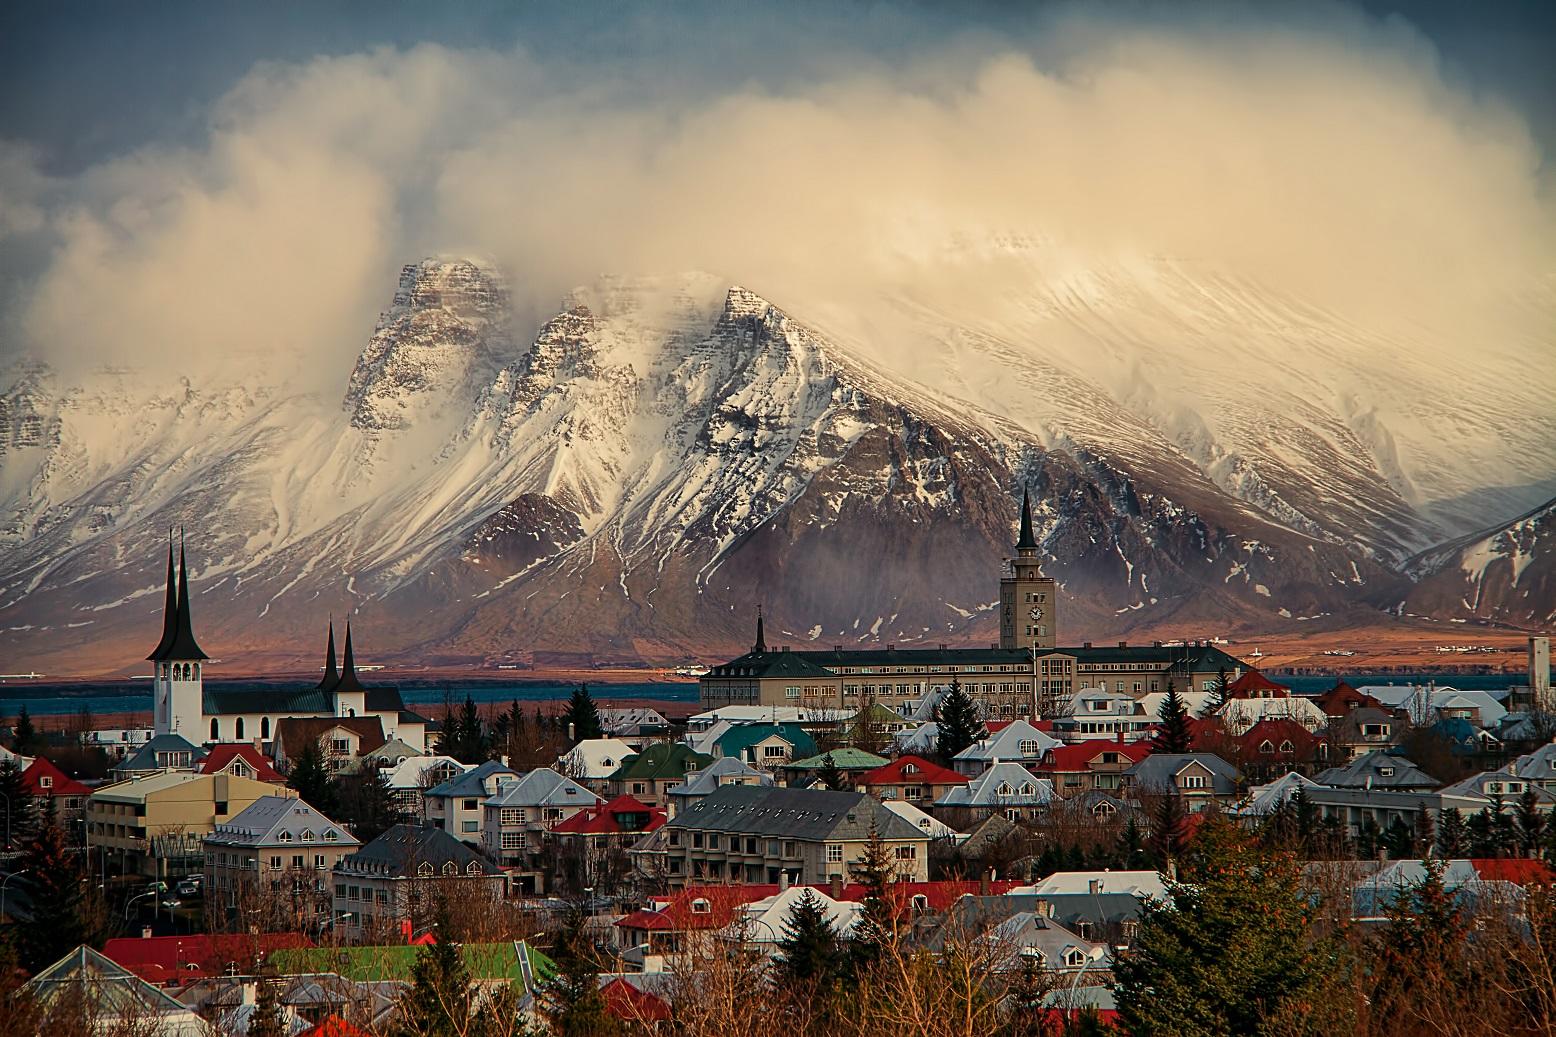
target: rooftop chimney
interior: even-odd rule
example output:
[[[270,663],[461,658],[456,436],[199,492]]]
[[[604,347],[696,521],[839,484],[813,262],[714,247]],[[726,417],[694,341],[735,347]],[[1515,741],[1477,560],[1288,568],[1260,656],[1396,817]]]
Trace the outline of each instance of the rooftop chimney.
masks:
[[[949,646],[945,643],[942,643],[938,646],[941,651],[947,650]]]
[[[1153,641],[1153,647],[1158,648],[1163,648],[1163,642],[1159,640]]]
[[[1083,648],[1087,649],[1091,649],[1093,646],[1093,642],[1089,641],[1083,642]]]
[[[990,896],[992,889],[992,870],[986,867],[980,874],[979,883],[979,895],[985,897]]]
[[[1121,641],[1117,643],[1119,648],[1127,648],[1128,646],[1127,641]]]

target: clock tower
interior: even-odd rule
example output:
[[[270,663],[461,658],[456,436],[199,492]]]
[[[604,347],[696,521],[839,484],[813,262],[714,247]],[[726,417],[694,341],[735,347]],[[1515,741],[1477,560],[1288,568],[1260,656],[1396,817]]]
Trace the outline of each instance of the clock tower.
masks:
[[[1017,556],[1011,563],[1010,572],[1000,578],[1001,648],[1046,651],[1056,647],[1056,619],[1057,601],[1055,580],[1042,574],[1038,558],[1038,545],[1033,532],[1029,496],[1024,488],[1019,538],[1016,544]]]

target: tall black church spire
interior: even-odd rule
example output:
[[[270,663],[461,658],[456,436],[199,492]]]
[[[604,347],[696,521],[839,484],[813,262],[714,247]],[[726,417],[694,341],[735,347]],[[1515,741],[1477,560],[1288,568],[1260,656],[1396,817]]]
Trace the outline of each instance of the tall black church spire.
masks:
[[[756,639],[752,651],[755,653],[765,653],[767,650],[764,633],[764,625],[762,609],[759,604],[758,609],[756,632]]]
[[[159,642],[147,659],[153,661],[162,661],[167,658],[166,654],[174,642],[177,624],[177,591],[171,526],[168,533],[168,549],[163,631]]]
[[[350,623],[348,618],[346,628],[340,678],[331,690],[337,694],[349,692],[365,692],[366,690],[358,678],[355,669],[354,656]]]
[[[336,650],[332,618],[331,618],[328,632],[326,664],[323,677],[317,688],[326,691],[332,690],[339,679],[339,673],[336,662]]]
[[[183,661],[203,661],[209,658],[200,648],[193,635],[188,582],[182,531],[180,531],[176,625],[173,642],[167,650],[164,658]]]
[[[1034,535],[1028,490],[1024,487],[1022,504],[1020,530],[1018,540],[1015,546],[1021,557],[1034,557],[1039,547]]]

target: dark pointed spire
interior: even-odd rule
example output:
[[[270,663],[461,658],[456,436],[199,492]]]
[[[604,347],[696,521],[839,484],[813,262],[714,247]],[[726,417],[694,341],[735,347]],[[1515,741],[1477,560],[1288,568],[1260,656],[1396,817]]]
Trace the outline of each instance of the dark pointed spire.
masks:
[[[165,602],[164,607],[164,623],[161,638],[153,651],[146,659],[153,661],[162,661],[175,640],[177,621],[176,577],[175,572],[172,533],[172,527],[169,527]]]
[[[1029,493],[1024,486],[1019,537],[1015,546],[1020,556],[1029,557],[1037,552],[1038,546],[1033,529],[1030,505]]]
[[[166,658],[180,661],[209,659],[197,643],[192,632],[192,621],[189,597],[189,590],[182,529],[180,531],[178,574],[177,617],[174,641],[167,651]]]
[[[366,690],[356,675],[350,622],[348,618],[346,628],[340,677],[331,690],[336,694],[351,692],[365,692]]]
[[[759,604],[757,617],[756,638],[755,643],[752,649],[753,653],[765,653],[767,650],[764,633],[764,623],[762,609]]]
[[[333,620],[331,616],[328,633],[326,664],[322,680],[317,686],[319,690],[330,691],[339,680],[340,675],[336,663],[336,649],[333,628]]]

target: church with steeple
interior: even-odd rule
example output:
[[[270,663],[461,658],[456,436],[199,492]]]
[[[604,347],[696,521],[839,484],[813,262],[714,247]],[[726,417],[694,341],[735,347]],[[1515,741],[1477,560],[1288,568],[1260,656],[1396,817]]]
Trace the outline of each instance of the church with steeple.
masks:
[[[311,687],[289,687],[282,683],[224,683],[207,686],[204,668],[209,658],[195,639],[184,545],[180,536],[176,561],[170,533],[162,636],[148,659],[153,662],[153,735],[176,735],[197,746],[203,744],[270,741],[280,720],[288,718],[377,718],[386,739],[397,739],[420,751],[426,748],[427,719],[406,708],[397,687],[364,684],[358,676],[351,627],[348,619],[338,666],[333,621],[329,622],[323,679]]]

